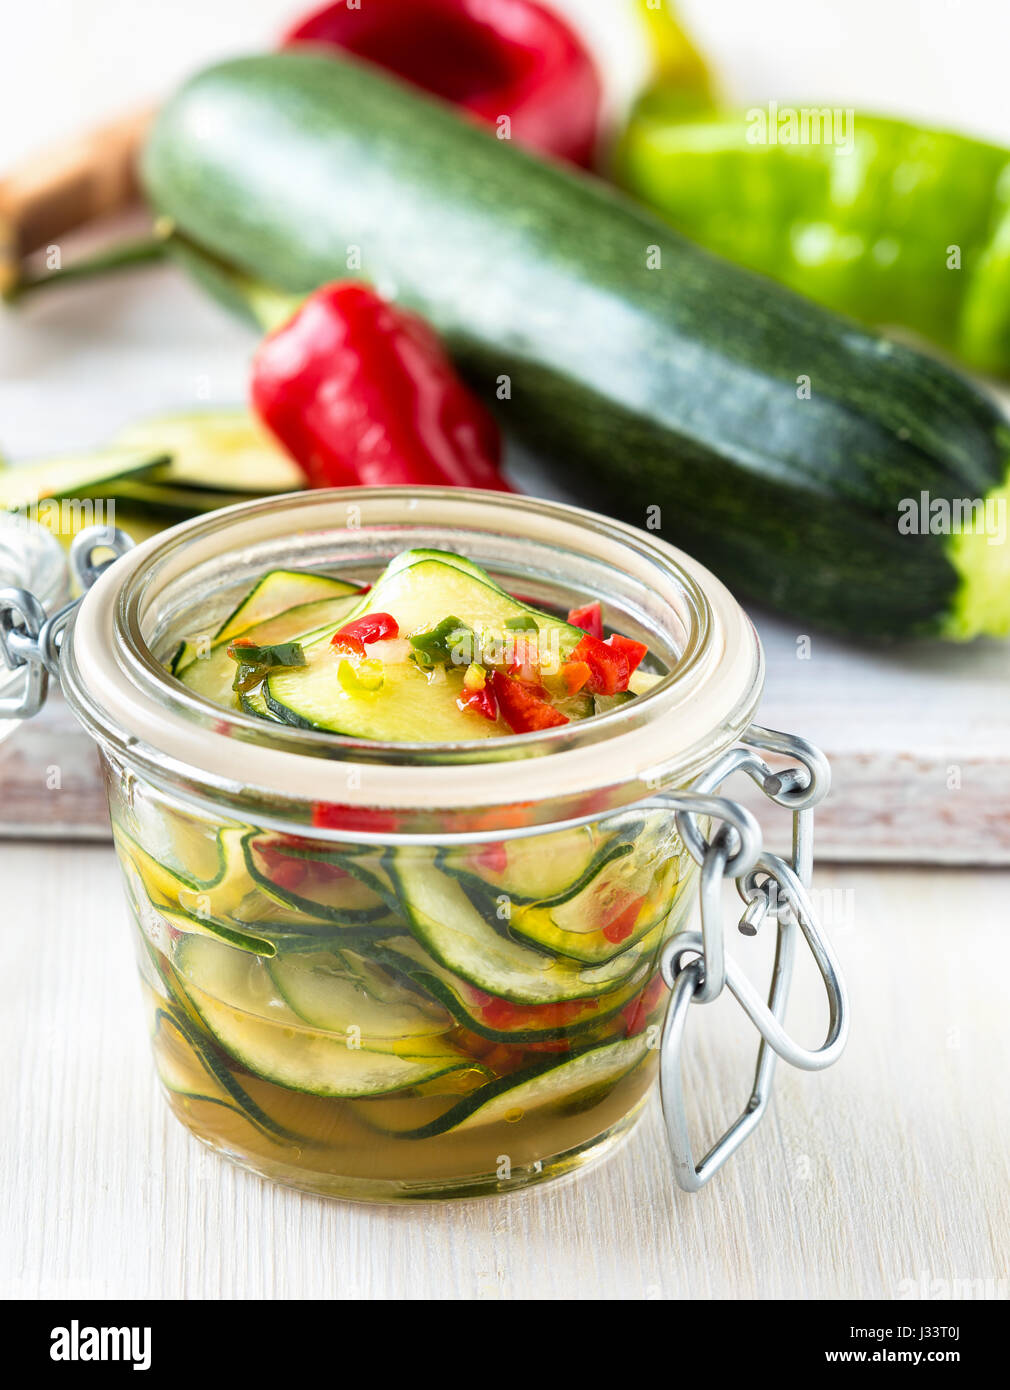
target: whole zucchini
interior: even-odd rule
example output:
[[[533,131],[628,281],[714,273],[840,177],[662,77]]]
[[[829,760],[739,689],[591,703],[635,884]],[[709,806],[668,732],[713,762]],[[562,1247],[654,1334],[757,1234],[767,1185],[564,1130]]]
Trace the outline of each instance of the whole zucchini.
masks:
[[[811,622],[863,636],[970,635],[1010,631],[1010,549],[1005,530],[1010,428],[993,401],[946,368],[699,249],[604,183],[529,155],[458,117],[451,109],[360,64],[295,52],[230,61],[196,76],[162,109],[145,152],[144,176],[153,204],[173,220],[189,245],[287,293],[304,293],[330,280],[361,276],[432,321],[469,377],[501,397],[505,422],[548,454],[584,501],[676,540],[708,563],[732,587]],[[1005,523],[956,532],[958,503],[986,499]],[[231,290],[208,259],[201,278]]]

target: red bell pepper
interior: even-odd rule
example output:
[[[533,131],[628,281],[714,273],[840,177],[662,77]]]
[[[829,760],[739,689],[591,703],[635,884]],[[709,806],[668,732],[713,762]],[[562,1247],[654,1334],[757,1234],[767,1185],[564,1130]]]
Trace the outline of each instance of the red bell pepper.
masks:
[[[590,668],[590,677],[586,685],[591,694],[610,695],[627,690],[631,672],[629,660],[623,651],[586,634],[570,654],[569,662],[585,662]]]
[[[310,44],[336,46],[383,67],[415,85],[457,105],[500,130],[502,119],[508,117],[509,137],[535,151],[590,166],[599,129],[602,88],[596,68],[584,45],[564,20],[532,0],[367,0],[353,8],[343,0],[336,0],[296,22],[285,35],[281,45]]]
[[[568,615],[568,623],[586,632],[598,640],[602,640],[603,635],[602,616],[601,606],[598,600],[580,608],[572,609]]]
[[[489,677],[502,716],[513,732],[519,733],[537,731],[567,724],[568,718],[518,680],[500,671],[493,671]]]
[[[564,682],[568,695],[575,695],[585,687],[591,678],[592,673],[588,664],[581,661],[570,661],[561,665],[560,674]]]
[[[637,669],[649,649],[646,645],[618,634],[612,634],[605,643],[623,654],[627,659],[630,673]]]
[[[436,485],[511,490],[498,471],[502,440],[490,413],[460,380],[435,333],[420,318],[384,301],[363,283],[343,282],[324,286],[311,295],[288,321],[265,338],[253,359],[252,402],[261,419],[304,470],[312,487],[367,485]]]

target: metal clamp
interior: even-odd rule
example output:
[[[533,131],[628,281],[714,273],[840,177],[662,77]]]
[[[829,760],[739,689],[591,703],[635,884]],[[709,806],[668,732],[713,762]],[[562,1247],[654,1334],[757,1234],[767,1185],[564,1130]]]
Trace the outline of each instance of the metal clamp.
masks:
[[[17,694],[0,697],[0,719],[28,719],[38,713],[46,702],[50,676],[58,676],[59,655],[64,633],[81,599],[73,599],[48,618],[37,597],[25,588],[0,588],[0,657],[9,670],[26,669],[25,681]],[[83,596],[112,563],[133,547],[134,542],[127,534],[117,529],[111,532],[104,526],[93,526],[81,531],[72,542],[69,558],[70,568]],[[95,554],[101,551],[111,551],[112,555],[96,563]]]
[[[696,1191],[709,1181],[758,1125],[768,1105],[777,1055],[796,1067],[814,1071],[832,1065],[844,1048],[848,1025],[847,997],[834,953],[819,923],[808,891],[812,866],[813,807],[828,793],[830,768],[821,751],[804,740],[753,725],[744,736],[745,746],[731,749],[686,792],[673,796],[679,833],[700,867],[701,931],[679,933],[666,945],[660,965],[671,992],[660,1044],[661,1099],[677,1181],[684,1190]],[[712,1002],[727,985],[761,1035],[752,1090],[744,1112],[696,1165],[687,1124],[681,1057],[689,1005]],[[817,1049],[802,1048],[786,1031],[784,1022],[798,934],[802,933],[818,967],[830,1003],[826,1041]],[[745,906],[737,927],[744,936],[754,936],[767,918],[777,923],[777,945],[767,1004],[725,950],[721,887],[726,877],[733,877]],[[740,770],[750,776],[772,801],[793,811],[792,863],[762,850],[760,827],[739,804],[711,795],[727,777]],[[754,749],[795,757],[799,766],[775,773]],[[722,821],[709,840],[700,824],[704,818]]]

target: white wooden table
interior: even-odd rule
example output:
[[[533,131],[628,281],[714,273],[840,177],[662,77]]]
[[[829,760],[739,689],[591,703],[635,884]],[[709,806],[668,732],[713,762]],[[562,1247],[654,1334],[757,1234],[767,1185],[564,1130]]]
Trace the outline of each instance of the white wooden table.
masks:
[[[322,1200],[266,1184],[205,1150],[170,1117],[158,1093],[140,1009],[126,917],[112,851],[100,846],[7,845],[0,846],[0,877],[5,895],[0,982],[0,1193],[0,1296],[227,1298],[625,1298],[915,1296],[921,1287],[1010,1297],[1010,1036],[1006,1027],[1010,940],[1006,925],[1010,873],[831,868],[817,878],[854,998],[853,1038],[841,1064],[819,1077],[779,1070],[774,1110],[756,1136],[703,1193],[689,1198],[673,1185],[656,1104],[614,1157],[567,1180],[508,1196],[466,1203],[384,1208]],[[753,1038],[729,1001],[694,1010],[689,1070],[706,1133],[727,1119],[748,1090]],[[823,1020],[808,973],[799,972],[794,1027],[811,1042]],[[735,946],[744,958],[764,955],[761,938]]]

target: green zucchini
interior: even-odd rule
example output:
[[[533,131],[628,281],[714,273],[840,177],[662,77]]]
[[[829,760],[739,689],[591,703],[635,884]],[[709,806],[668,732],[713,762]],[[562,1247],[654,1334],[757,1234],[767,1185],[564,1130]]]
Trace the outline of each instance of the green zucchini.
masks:
[[[511,1018],[489,1021],[499,1017],[495,1012],[488,1014],[488,995],[439,964],[411,937],[392,937],[371,948],[373,958],[394,973],[407,979],[440,1003],[468,1030],[493,1041],[514,1045],[556,1041],[591,1033],[612,1021],[642,990],[648,982],[652,964],[646,960],[621,987],[601,996],[565,1003],[563,1016],[549,1005],[545,1016],[538,1018],[531,1011],[520,1006]]]
[[[171,489],[207,490],[213,493],[274,494],[301,489],[305,480],[301,469],[278,446],[249,411],[238,409],[210,409],[149,418],[133,423],[118,433],[114,441],[117,446],[149,451],[151,455],[171,455],[170,460],[150,470],[149,481]]]
[[[164,462],[167,456],[164,448],[139,449],[124,446],[108,449],[89,455],[73,456],[26,462],[12,467],[0,467],[0,510],[20,510],[53,499],[107,498],[118,493],[118,488],[126,486],[126,481],[148,476],[153,467]]]
[[[474,632],[488,631],[500,639],[510,618],[533,615],[539,627],[542,651],[549,656],[553,645],[558,663],[580,641],[582,632],[563,621],[529,608],[493,584],[475,566],[435,559],[424,559],[384,574],[373,589],[345,617],[349,622],[366,613],[390,613],[398,623],[401,639],[376,645],[375,652],[384,653],[382,686],[374,691],[347,690],[336,677],[337,662],[330,640],[339,623],[335,621],[304,645],[305,666],[269,672],[263,687],[268,708],[284,722],[360,738],[387,741],[434,741],[447,743],[493,737],[502,732],[497,723],[460,710],[446,690],[447,683],[455,694],[462,693],[463,665],[440,667],[438,684],[413,662],[407,637],[452,614]]]
[[[174,219],[189,263],[233,305],[250,299],[250,279],[294,298],[346,274],[348,245],[360,248],[363,275],[430,319],[465,372],[493,397],[504,376],[511,387],[504,419],[559,464],[581,498],[686,546],[736,589],[808,620],[861,636],[932,634],[961,638],[1010,631],[1010,541],[974,530],[945,534],[938,527],[957,525],[954,503],[972,498],[1007,505],[1010,428],[994,401],[939,362],[868,331],[687,242],[662,221],[603,183],[525,152],[372,67],[300,51],[239,59],[202,72],[162,107],[144,153],[143,176],[156,210]],[[910,512],[925,493],[939,520]]]
[[[563,1114],[595,1105],[625,1077],[642,1064],[650,1049],[648,1034],[642,1034],[588,1050],[559,1063],[535,1066],[484,1085],[437,1118],[419,1129],[399,1132],[399,1137],[414,1139],[426,1138],[449,1132],[460,1132],[503,1122],[514,1124],[526,1119],[535,1119],[539,1111],[550,1109]]]
[[[275,958],[269,970],[280,996],[306,1024],[327,1032],[346,1035],[353,1027],[370,1050],[407,1050],[423,1055],[427,1043],[448,1031],[453,1025],[452,1015],[438,1003],[414,989],[404,988],[402,975],[399,979],[356,952],[328,952]]]
[[[155,1009],[152,1024],[152,1036],[155,1042],[155,1061],[159,1079],[166,1090],[183,1100],[224,1106],[274,1139],[290,1140],[292,1136],[274,1121],[256,1104],[220,1059],[213,1054],[185,1017],[174,1009],[159,1005]],[[204,1074],[198,1084],[193,1079],[194,1062]]]
[[[196,634],[180,645],[169,664],[171,673],[216,702],[227,705],[232,702],[231,685],[235,664],[226,656],[225,647],[235,637],[248,634],[255,626],[259,640],[272,641],[285,636],[296,637],[327,623],[336,624],[356,603],[359,589],[356,585],[325,575],[302,571],[276,570],[267,573],[220,624],[206,643],[205,653]],[[327,601],[335,604],[331,612],[317,606]],[[267,621],[275,624],[268,629],[258,630]],[[199,659],[203,668],[191,669]]]
[[[254,1074],[292,1090],[336,1098],[393,1093],[460,1069],[473,1069],[474,1062],[436,1038],[407,1039],[395,1047],[387,1038],[381,1051],[355,1038],[311,1027],[284,1001],[264,964],[205,938],[191,938],[183,944],[177,968],[188,998],[206,1029],[226,1052]]]
[[[650,953],[650,936],[612,960],[592,965],[548,956],[538,949],[498,932],[469,898],[461,882],[404,850],[394,859],[394,873],[411,932],[436,961],[477,988],[518,1004],[545,1004],[597,998],[624,985]]]

